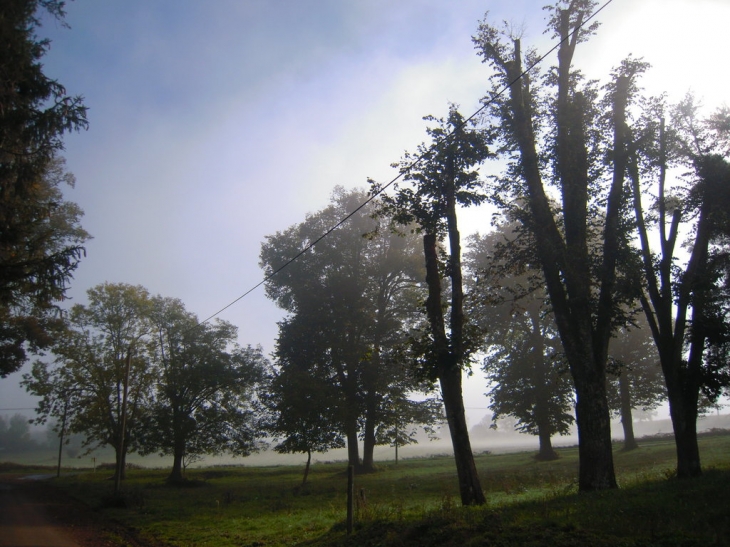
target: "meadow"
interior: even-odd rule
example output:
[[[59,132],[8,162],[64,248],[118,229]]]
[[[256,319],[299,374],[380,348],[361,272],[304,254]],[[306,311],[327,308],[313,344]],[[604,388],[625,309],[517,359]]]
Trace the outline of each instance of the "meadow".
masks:
[[[533,452],[502,454],[478,454],[476,460],[488,503],[481,508],[460,507],[453,459],[447,456],[381,462],[377,473],[355,477],[356,521],[354,533],[347,537],[345,524],[347,475],[344,462],[314,463],[307,485],[302,485],[302,466],[225,466],[188,470],[186,485],[167,484],[167,469],[130,469],[121,497],[113,495],[109,470],[82,471],[55,479],[53,483],[106,516],[134,530],[138,537],[152,545],[225,547],[305,545],[312,547],[337,546],[536,545],[683,545],[730,545],[730,432],[703,433],[700,440],[705,475],[695,480],[674,479],[674,441],[666,436],[642,440],[639,450],[623,452],[617,443],[614,455],[620,490],[578,495],[575,481],[578,461],[576,447],[559,449],[560,459],[552,462],[536,462]]]

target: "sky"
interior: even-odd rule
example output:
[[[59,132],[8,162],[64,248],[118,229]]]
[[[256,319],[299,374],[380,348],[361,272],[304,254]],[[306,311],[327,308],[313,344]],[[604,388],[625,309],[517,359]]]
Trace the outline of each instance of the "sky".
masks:
[[[72,281],[68,305],[85,302],[86,290],[102,282],[140,284],[154,294],[178,298],[202,320],[216,313],[263,280],[257,257],[265,237],[304,220],[306,214],[326,207],[333,186],[365,187],[368,176],[385,183],[397,174],[389,165],[426,138],[424,115],[445,116],[450,102],[459,104],[464,115],[474,113],[486,91],[490,72],[475,53],[471,38],[488,9],[491,23],[506,20],[524,28],[523,42],[544,53],[553,45],[544,30],[543,0],[211,0],[77,0],[67,3],[67,28],[48,18],[38,34],[53,41],[44,61],[45,74],[59,80],[71,95],[82,95],[88,108],[89,130],[65,136],[67,167],[78,181],[65,195],[84,209],[83,227],[94,236]],[[612,0],[597,17],[602,24],[596,36],[576,50],[575,64],[593,78],[603,78],[630,53],[654,65],[642,83],[650,93],[666,92],[675,101],[691,90],[712,110],[726,103],[730,80],[724,62],[730,51],[730,0]],[[217,316],[238,326],[240,343],[259,345],[271,353],[282,314],[259,287]],[[18,388],[21,372],[0,381],[1,409],[33,407],[33,400]],[[487,414],[484,382],[478,373],[467,382],[465,396],[471,424]],[[466,211],[461,226],[463,234],[490,229],[488,211]]]

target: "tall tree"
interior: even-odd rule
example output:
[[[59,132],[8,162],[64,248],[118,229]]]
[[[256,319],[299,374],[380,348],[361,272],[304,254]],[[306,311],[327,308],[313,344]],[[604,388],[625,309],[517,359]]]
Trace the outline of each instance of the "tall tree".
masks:
[[[453,104],[446,120],[427,116],[426,121],[436,122],[437,126],[427,130],[432,142],[431,146],[421,145],[416,156],[407,153],[398,166],[405,181],[413,183],[414,187],[399,187],[394,197],[384,197],[384,209],[399,223],[405,225],[415,224],[422,233],[428,291],[426,303],[427,331],[419,341],[417,352],[420,356],[422,370],[433,380],[439,381],[454,452],[462,503],[466,505],[481,504],[486,502],[479,480],[473,456],[466,422],[462,392],[462,373],[468,365],[475,341],[469,334],[469,327],[464,315],[461,251],[461,241],[457,219],[457,207],[477,204],[484,200],[477,168],[489,155],[486,136],[469,126]],[[442,283],[446,277],[450,280],[450,296],[448,306],[448,320],[443,316],[445,293]],[[441,261],[439,244],[444,238],[448,238],[449,248],[445,264]]]
[[[150,331],[149,317],[151,302],[148,292],[141,286],[104,283],[88,290],[88,305],[77,304],[71,310],[66,331],[53,347],[55,365],[46,363],[33,368],[33,380],[27,384],[31,392],[42,397],[38,409],[51,408],[46,398],[59,391],[44,386],[43,379],[59,386],[74,386],[74,412],[69,425],[71,431],[85,434],[87,447],[112,446],[115,452],[119,480],[124,477],[126,455],[129,448],[139,446],[138,428],[142,415],[149,407],[152,383],[155,373],[145,349]]]
[[[728,381],[727,356],[730,327],[727,294],[728,255],[727,251],[730,174],[727,145],[730,124],[727,110],[719,111],[706,121],[701,120],[695,102],[689,97],[675,108],[670,130],[665,129],[665,107],[662,100],[648,102],[641,129],[633,139],[630,172],[633,189],[634,206],[643,262],[643,281],[646,288],[642,291],[641,302],[657,347],[665,380],[677,451],[677,475],[682,478],[701,475],[701,467],[696,426],[701,391],[711,399],[717,398]],[[689,169],[688,176],[672,183],[668,176],[672,165]],[[684,234],[686,240],[683,246],[688,257],[683,261],[677,246]],[[647,193],[656,198],[650,209],[641,201]],[[652,242],[651,230],[658,234],[658,251]],[[683,235],[682,223],[691,225]]]
[[[183,459],[187,457],[226,452],[245,456],[259,449],[261,433],[254,407],[256,386],[262,381],[266,363],[260,348],[241,348],[236,344],[237,328],[225,321],[199,324],[194,314],[188,313],[180,300],[157,296],[153,298],[150,312],[151,334],[147,350],[151,366],[156,372],[154,383],[154,399],[140,434],[141,453],[158,452],[162,455],[173,455],[173,466],[168,481],[179,482],[183,480]]]
[[[338,394],[336,418],[347,441],[349,462],[360,471],[373,470],[372,451],[377,439],[377,429],[390,419],[383,405],[389,400],[383,395],[394,388],[411,390],[417,385],[398,383],[402,369],[393,358],[393,348],[407,337],[413,306],[404,305],[407,300],[413,298],[418,270],[413,239],[383,229],[371,216],[374,211],[373,203],[360,210],[342,226],[323,239],[298,259],[279,271],[281,267],[366,200],[366,193],[336,188],[330,207],[307,217],[306,221],[269,237],[261,249],[261,264],[269,277],[266,287],[268,296],[289,313],[280,324],[277,345],[277,365],[282,369],[292,367],[310,371],[311,376],[336,387]],[[365,456],[360,462],[359,437],[364,436]]]
[[[0,6],[0,149],[0,378],[15,371],[27,360],[27,349],[36,350],[50,346],[58,322],[53,320],[54,303],[64,298],[69,280],[84,252],[83,244],[90,236],[77,224],[82,213],[77,206],[63,200],[60,186],[62,182],[72,183],[73,178],[65,172],[59,154],[62,149],[62,135],[69,131],[87,128],[86,110],[80,97],[68,96],[62,85],[43,74],[41,60],[49,48],[49,42],[35,35],[40,25],[40,12],[45,11],[62,23],[64,2],[53,0],[6,0]]]
[[[591,82],[586,82],[572,65],[575,48],[595,31],[596,25],[583,26],[596,4],[593,0],[576,0],[558,3],[550,9],[549,29],[559,41],[558,64],[545,77],[541,86],[533,86],[534,76],[522,73],[538,61],[534,51],[523,52],[520,40],[483,21],[474,42],[480,56],[496,71],[492,81],[495,93],[509,85],[509,94],[495,95],[490,112],[494,123],[490,126],[500,140],[509,164],[507,174],[495,183],[494,202],[505,209],[527,203],[526,214],[517,217],[533,234],[558,330],[576,390],[576,420],[579,438],[579,490],[584,491],[616,487],[606,389],[606,367],[609,341],[614,327],[622,322],[617,316],[624,298],[617,267],[627,246],[627,228],[623,217],[629,142],[627,108],[636,91],[634,78],[646,67],[640,63],[624,64],[615,74],[599,104],[600,93]],[[560,210],[556,210],[550,198],[553,187],[559,192]],[[599,231],[599,245],[589,244]]]

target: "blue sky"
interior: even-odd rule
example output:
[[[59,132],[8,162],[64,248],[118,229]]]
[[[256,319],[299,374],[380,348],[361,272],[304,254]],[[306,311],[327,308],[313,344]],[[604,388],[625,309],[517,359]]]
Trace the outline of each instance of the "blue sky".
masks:
[[[543,2],[532,0],[213,0],[75,0],[67,5],[68,30],[49,20],[40,32],[53,41],[44,63],[47,74],[58,79],[71,94],[82,94],[89,109],[90,130],[66,137],[66,159],[78,182],[66,195],[86,211],[83,225],[94,237],[72,284],[72,302],[84,302],[86,289],[105,281],[141,284],[154,293],[179,298],[202,319],[209,316],[262,280],[257,258],[263,237],[303,220],[305,215],[325,206],[333,186],[365,186],[368,176],[385,182],[395,175],[389,165],[424,139],[424,114],[445,115],[449,101],[460,104],[465,115],[475,110],[487,87],[488,71],[475,54],[470,38],[488,8],[492,22],[506,19],[525,26],[524,41],[545,52],[550,47],[549,36],[543,34]],[[630,51],[655,65],[645,82],[651,92],[667,91],[676,99],[692,88],[712,108],[725,101],[729,77],[721,71],[730,48],[726,25],[730,18],[728,0],[614,0],[599,17],[603,24],[597,36],[578,50],[576,61],[591,77],[603,77]],[[241,344],[260,344],[271,352],[280,313],[259,288],[220,316],[238,326]],[[0,382],[2,407],[28,405],[16,390],[19,373]],[[489,230],[489,214],[472,211],[465,219],[462,231]],[[467,406],[486,406],[481,394],[486,389],[476,380],[469,383]]]

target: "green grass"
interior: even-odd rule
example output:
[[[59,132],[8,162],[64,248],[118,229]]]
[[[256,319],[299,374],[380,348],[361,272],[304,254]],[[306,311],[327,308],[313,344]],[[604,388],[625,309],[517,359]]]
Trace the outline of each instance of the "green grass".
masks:
[[[476,458],[488,505],[478,508],[460,508],[453,460],[446,456],[381,463],[379,473],[356,477],[358,503],[356,532],[348,538],[345,534],[346,477],[343,463],[314,464],[307,487],[300,488],[302,467],[218,467],[188,471],[188,486],[171,486],[165,482],[169,470],[131,469],[123,487],[126,508],[114,507],[108,472],[84,473],[53,481],[110,518],[137,530],[142,538],[174,546],[277,546],[292,545],[323,546],[494,545],[506,546],[541,545],[730,545],[730,433],[701,437],[704,476],[694,481],[672,480],[675,456],[673,439],[645,439],[637,451],[622,452],[618,444],[613,457],[621,490],[577,495],[577,448],[559,449],[561,459],[551,462],[537,462],[531,453],[480,455]]]

